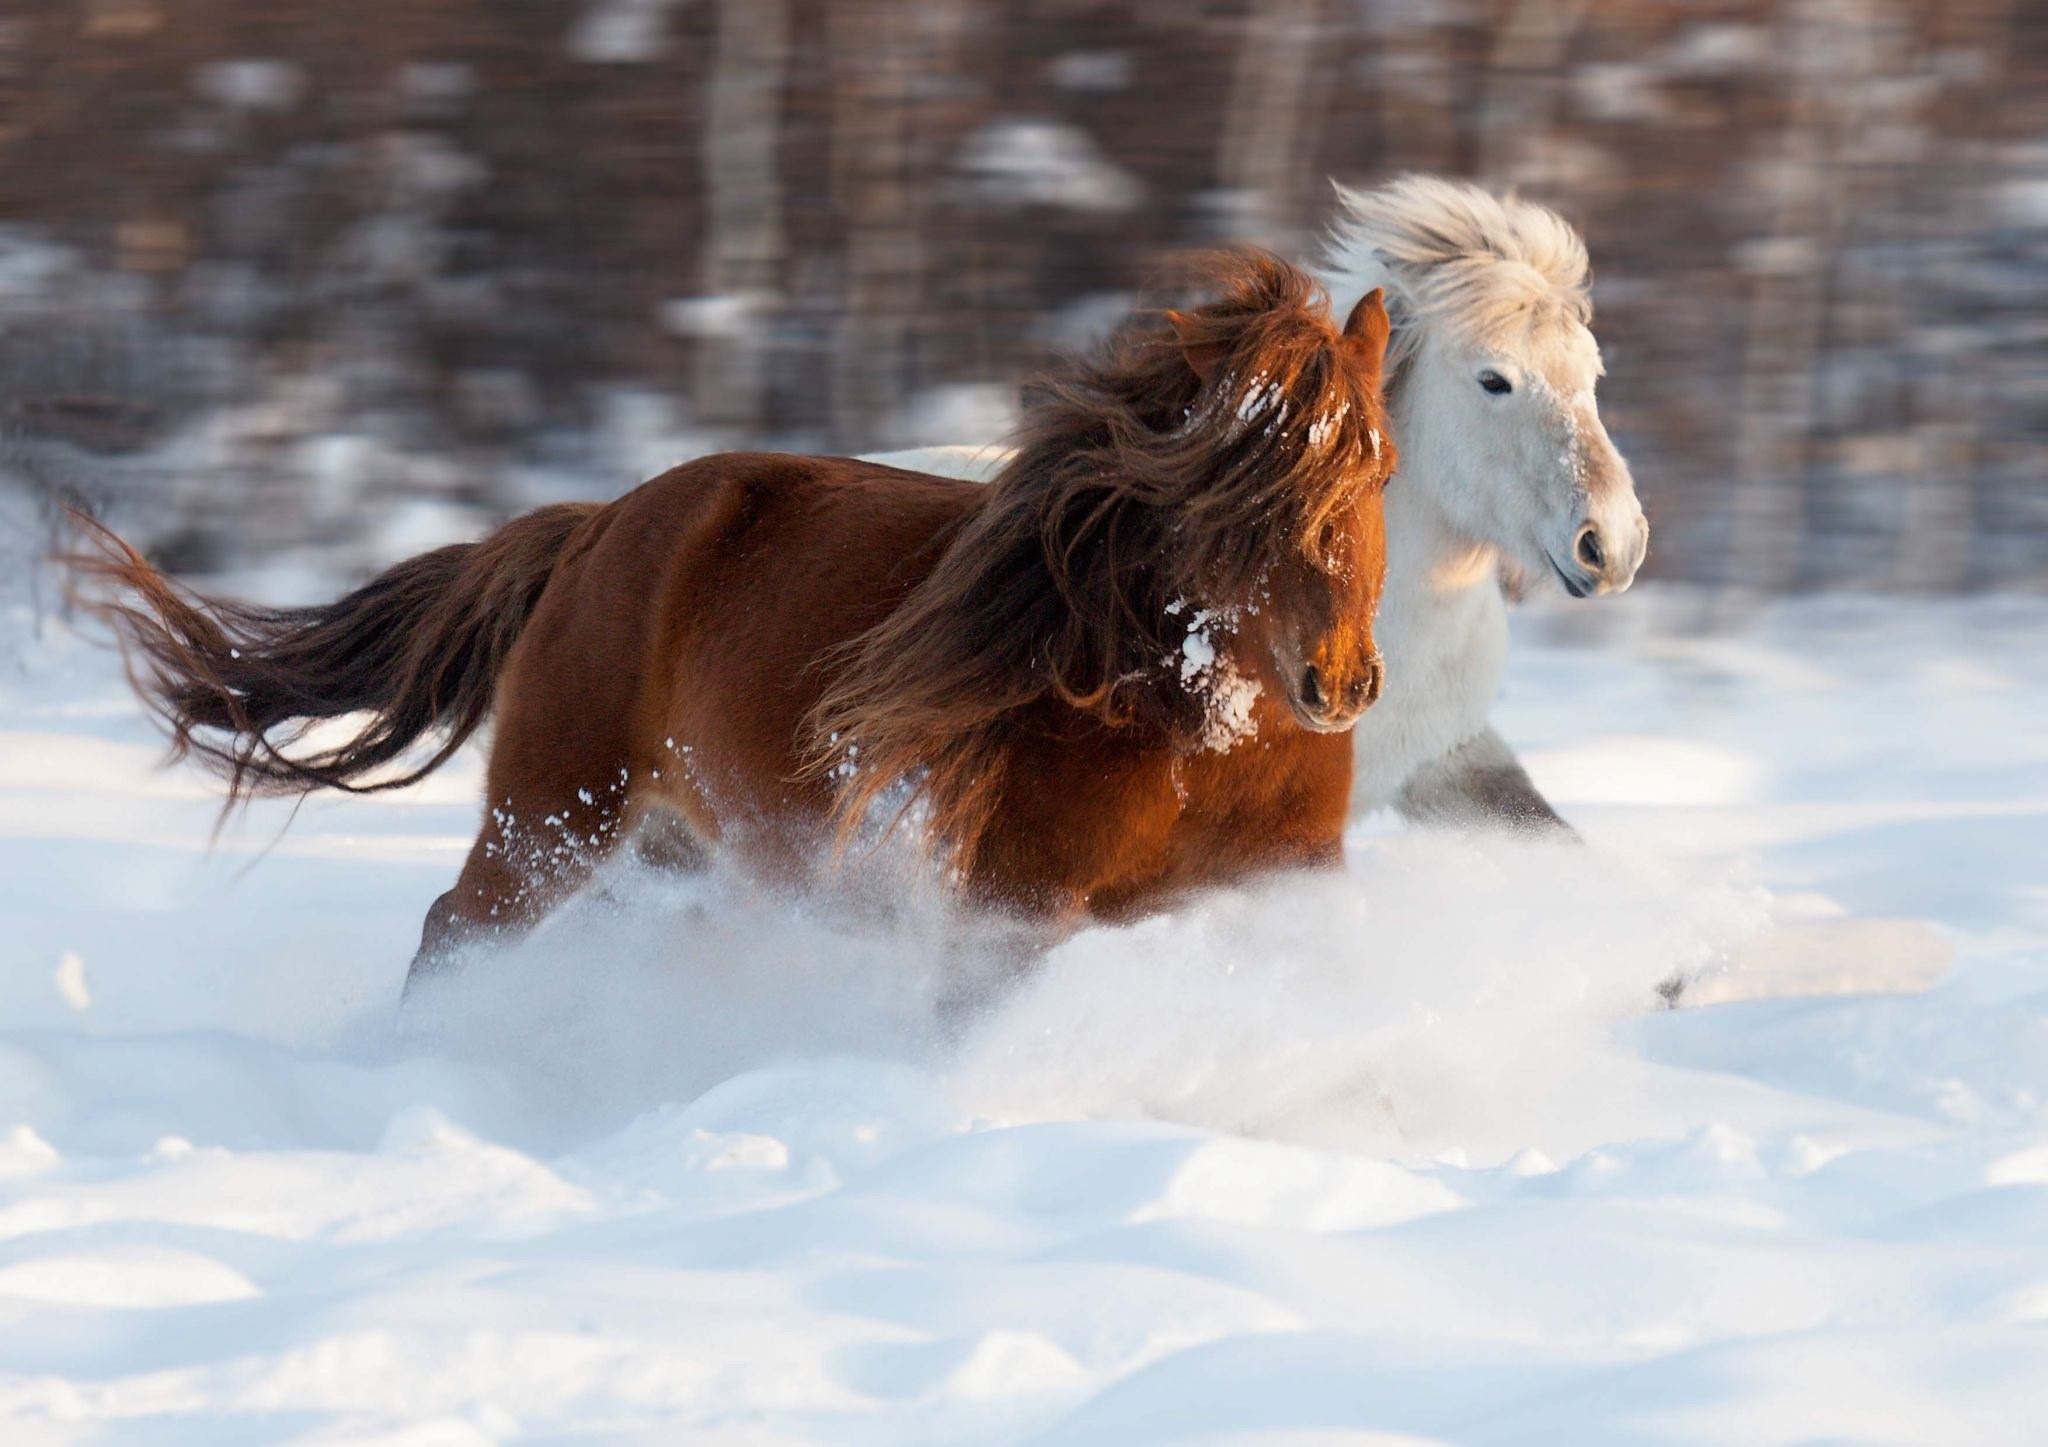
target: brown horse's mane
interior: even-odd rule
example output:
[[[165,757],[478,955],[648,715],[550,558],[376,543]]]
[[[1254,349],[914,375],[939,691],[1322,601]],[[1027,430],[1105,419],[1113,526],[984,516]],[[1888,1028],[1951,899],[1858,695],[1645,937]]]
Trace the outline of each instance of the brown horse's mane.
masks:
[[[929,838],[964,869],[971,860],[1003,781],[1007,749],[1032,705],[1055,699],[1099,726],[1184,743],[1200,731],[1200,708],[1173,671],[1194,612],[1249,602],[1267,565],[1288,548],[1314,550],[1323,528],[1383,481],[1381,403],[1370,378],[1347,357],[1322,289],[1302,270],[1262,250],[1211,256],[1199,270],[1213,299],[1189,311],[1139,313],[1097,356],[1031,387],[1017,451],[926,577],[886,619],[824,660],[836,676],[810,717],[809,771],[837,781],[835,810],[843,843],[882,795],[904,790],[894,819],[921,808]]]

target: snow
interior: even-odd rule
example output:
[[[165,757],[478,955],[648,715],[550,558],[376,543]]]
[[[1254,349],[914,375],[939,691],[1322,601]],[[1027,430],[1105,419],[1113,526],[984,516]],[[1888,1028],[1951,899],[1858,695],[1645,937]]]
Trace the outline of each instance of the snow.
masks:
[[[651,478],[685,462],[721,450],[716,438],[692,426],[684,408],[670,395],[650,389],[622,386],[608,389],[601,396],[597,431],[602,454],[615,460],[618,478]]]
[[[468,101],[476,91],[477,83],[474,69],[469,63],[449,61],[420,61],[404,64],[397,69],[396,89],[410,100],[437,106],[453,107]]]
[[[1237,421],[1248,426],[1276,409],[1284,408],[1284,394],[1279,384],[1269,379],[1264,372],[1257,374],[1248,382],[1236,408]],[[1281,421],[1286,417],[1282,410]]]
[[[1008,117],[987,122],[963,142],[956,164],[985,199],[998,206],[1043,206],[1083,212],[1118,213],[1133,210],[1143,198],[1144,187],[1136,177],[1107,157],[1090,133],[1072,124],[1042,117]]]
[[[946,452],[957,446],[935,443],[934,439],[964,436],[1008,437],[1016,430],[1020,417],[1016,387],[1005,383],[950,383],[926,388],[912,395],[882,428],[891,445],[914,451],[935,446]],[[1005,450],[990,447],[991,454]]]
[[[1740,617],[1654,586],[1608,602],[1525,609],[1499,725],[1589,841],[1581,848],[1359,826],[1344,872],[1228,890],[1133,926],[1080,932],[980,1016],[936,1022],[948,938],[935,901],[850,919],[719,874],[688,882],[622,876],[532,939],[396,1008],[419,918],[466,848],[476,813],[476,754],[402,794],[252,808],[207,849],[215,802],[195,775],[152,769],[158,750],[106,656],[55,622],[8,617],[0,662],[0,1441],[686,1441],[847,1443],[2023,1441],[2048,1407],[2048,865],[2048,604],[1807,600]],[[1655,1010],[1654,985],[1676,970],[1700,977],[1694,1008]]]
[[[44,241],[23,229],[0,227],[0,301],[11,309],[33,303],[43,291],[52,286],[78,263],[77,253]]]
[[[1253,712],[1262,688],[1257,679],[1241,671],[1226,647],[1218,650],[1218,634],[1226,635],[1236,620],[1236,609],[1217,611],[1198,609],[1192,613],[1182,644],[1178,676],[1183,689],[1201,700],[1203,710],[1202,746],[1206,751],[1226,752],[1252,735],[1256,728]],[[1178,600],[1167,607],[1168,613],[1178,613],[1185,604]]]
[[[1309,441],[1312,448],[1320,449],[1328,445],[1348,415],[1349,407],[1341,404],[1336,410],[1318,415],[1311,424],[1309,431]],[[1371,450],[1374,456],[1378,455],[1379,446],[1377,429],[1369,428]]]
[[[199,68],[194,77],[195,87],[205,96],[228,108],[252,112],[286,112],[298,103],[307,88],[307,77],[297,65],[280,59],[246,58],[211,63]]]
[[[765,320],[776,300],[772,293],[761,291],[672,298],[663,303],[658,312],[662,325],[678,337],[730,339],[746,336],[750,330],[768,325]]]
[[[1048,78],[1056,85],[1069,90],[1102,92],[1121,91],[1129,88],[1131,76],[1131,59],[1128,53],[1119,50],[1069,52],[1054,59],[1047,67]]]
[[[677,7],[677,0],[589,0],[588,8],[580,14],[567,39],[568,53],[577,60],[594,63],[643,64],[658,60],[668,49],[667,25],[670,11]]]

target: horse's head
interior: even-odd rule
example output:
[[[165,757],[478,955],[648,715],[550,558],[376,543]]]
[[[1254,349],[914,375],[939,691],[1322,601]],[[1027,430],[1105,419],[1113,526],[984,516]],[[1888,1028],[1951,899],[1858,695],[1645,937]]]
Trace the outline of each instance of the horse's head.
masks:
[[[1395,321],[1389,399],[1413,473],[1456,536],[1497,547],[1527,575],[1554,578],[1573,596],[1619,591],[1629,586],[1647,551],[1648,529],[1627,465],[1602,424],[1594,394],[1604,366],[1589,326],[1588,265],[1583,241],[1567,223],[1546,208],[1465,185],[1412,176],[1367,193],[1341,193],[1350,214],[1335,238],[1335,267],[1356,286],[1385,285]]]
[[[1323,292],[1304,271],[1264,252],[1235,252],[1213,259],[1208,301],[1187,311],[1146,312],[1118,332],[1101,352],[1039,378],[1028,388],[1017,450],[979,496],[924,578],[891,614],[836,655],[838,680],[809,716],[811,776],[832,778],[843,828],[900,780],[928,807],[931,834],[971,860],[1003,784],[1014,731],[1073,728],[1073,716],[1179,749],[1229,748],[1275,714],[1277,700],[1301,727],[1325,732],[1349,727],[1379,693],[1380,661],[1371,630],[1385,575],[1382,491],[1395,463],[1378,386],[1390,325],[1381,296],[1367,296],[1338,328]]]
[[[1183,483],[1169,503],[1170,542],[1157,564],[1167,574],[1168,612],[1186,606],[1188,631],[1176,664],[1183,682],[1214,690],[1228,676],[1253,680],[1285,701],[1298,724],[1316,732],[1348,729],[1381,692],[1382,666],[1371,629],[1386,571],[1381,493],[1396,461],[1378,390],[1390,323],[1379,291],[1360,300],[1339,330],[1321,293],[1304,273],[1270,258],[1256,257],[1248,275],[1214,304],[1167,315],[1168,331],[1197,390],[1182,406],[1173,451],[1186,464]]]

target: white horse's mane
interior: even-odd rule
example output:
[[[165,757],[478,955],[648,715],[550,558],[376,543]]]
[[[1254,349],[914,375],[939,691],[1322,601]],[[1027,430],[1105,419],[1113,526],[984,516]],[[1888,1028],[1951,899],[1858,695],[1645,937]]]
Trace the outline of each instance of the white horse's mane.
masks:
[[[1334,295],[1351,298],[1385,285],[1394,326],[1388,366],[1390,376],[1412,357],[1421,340],[1421,324],[1435,319],[1477,339],[1490,339],[1531,323],[1591,322],[1590,271],[1585,243],[1577,231],[1554,211],[1510,194],[1502,197],[1470,183],[1412,174],[1363,191],[1336,185],[1341,214],[1330,228],[1323,271]]]

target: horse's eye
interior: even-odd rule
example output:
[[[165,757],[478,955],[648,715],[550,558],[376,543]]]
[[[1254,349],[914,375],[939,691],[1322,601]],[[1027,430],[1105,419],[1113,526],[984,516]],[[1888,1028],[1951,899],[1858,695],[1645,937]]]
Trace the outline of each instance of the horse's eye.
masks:
[[[1488,394],[1503,395],[1510,393],[1513,389],[1512,383],[1496,371],[1489,369],[1481,372],[1478,379],[1481,386]]]

